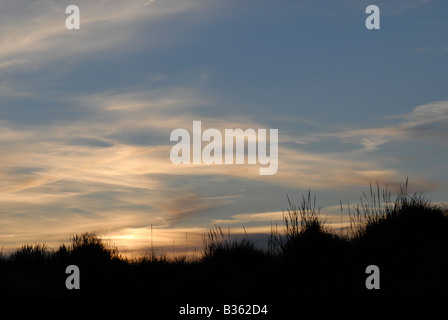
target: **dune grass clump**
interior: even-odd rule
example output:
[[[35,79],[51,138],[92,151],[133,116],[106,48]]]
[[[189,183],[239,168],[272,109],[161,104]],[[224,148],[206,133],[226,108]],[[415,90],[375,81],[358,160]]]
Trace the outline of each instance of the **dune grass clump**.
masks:
[[[271,236],[269,242],[269,253],[277,255],[285,259],[298,258],[306,251],[321,250],[330,243],[341,240],[337,235],[333,234],[331,230],[325,226],[326,220],[320,217],[320,208],[316,206],[316,197],[312,197],[309,191],[307,196],[302,196],[301,204],[297,206],[287,197],[289,206],[283,217],[284,227],[284,232],[279,232],[277,227],[271,228]]]
[[[293,295],[304,298],[318,297],[331,298],[345,294],[347,290],[342,290],[344,283],[348,285],[347,277],[351,269],[349,263],[350,245],[346,238],[338,236],[326,225],[326,219],[320,216],[320,208],[316,206],[316,196],[312,197],[309,191],[307,196],[303,196],[300,205],[296,205],[287,197],[289,206],[284,215],[284,232],[279,232],[277,227],[272,228],[269,244],[269,253],[277,258],[277,269],[280,269],[287,285],[282,288],[286,295]]]
[[[382,203],[380,202],[379,191],[371,193],[369,204],[361,203],[361,205],[355,208],[355,213],[352,217],[352,242],[357,261],[366,264],[375,264],[386,271],[382,278],[384,285],[383,296],[392,297],[415,298],[444,296],[448,295],[448,277],[446,271],[448,267],[448,212],[446,206],[434,205],[431,201],[420,194],[408,194],[407,182],[401,189],[396,199],[392,202],[388,192],[383,192]]]
[[[117,247],[114,246],[110,241],[102,239],[94,232],[86,232],[79,235],[77,234],[72,236],[70,245],[66,245],[64,244],[60,246],[56,253],[57,257],[61,258],[84,261],[101,262],[106,262],[114,260],[120,260],[120,255]]]
[[[37,244],[33,245],[24,245],[10,255],[10,260],[14,263],[18,265],[30,265],[30,264],[34,265],[38,264],[45,263],[49,257],[50,254],[49,249],[46,244]]]
[[[258,298],[265,298],[271,294],[267,289],[266,282],[268,278],[275,273],[273,261],[272,257],[264,250],[258,247],[251,241],[247,235],[242,238],[232,238],[229,230],[226,234],[221,227],[217,226],[209,230],[207,234],[203,236],[204,248],[202,257],[195,266],[202,276],[213,281],[213,285],[214,289],[206,297],[213,299],[222,299],[229,297],[236,299],[242,299],[249,297],[253,299]],[[200,285],[196,293],[196,297],[201,297],[201,291],[210,290],[207,288],[208,282],[197,281]]]
[[[226,235],[221,227],[217,226],[209,230],[206,236],[203,236],[204,248],[203,255],[201,261],[206,262],[210,261],[219,262],[223,262],[230,259],[235,263],[246,260],[251,261],[255,259],[259,259],[266,255],[262,249],[256,247],[254,243],[250,241],[246,233],[246,237],[242,239],[231,239],[230,230]]]
[[[371,196],[366,204],[361,198],[361,204],[355,207],[355,213],[350,215],[351,219],[352,239],[352,243],[362,243],[370,247],[388,251],[392,247],[399,248],[396,246],[406,247],[415,252],[419,247],[428,245],[430,242],[434,247],[448,242],[448,215],[446,206],[439,206],[431,204],[431,201],[420,194],[408,194],[407,184],[400,188],[400,192],[394,202],[390,198],[390,192],[383,190],[382,203],[379,194],[379,187],[377,193],[373,192],[371,187]],[[364,193],[365,200],[367,198]]]

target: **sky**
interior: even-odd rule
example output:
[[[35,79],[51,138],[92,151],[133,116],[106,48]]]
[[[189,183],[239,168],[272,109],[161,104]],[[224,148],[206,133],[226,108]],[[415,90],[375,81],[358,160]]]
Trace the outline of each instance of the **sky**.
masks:
[[[53,247],[69,241],[71,235],[91,231],[109,238],[125,253],[148,249],[151,244],[168,252],[202,250],[202,234],[217,225],[236,234],[245,232],[260,238],[271,230],[271,224],[281,223],[283,211],[288,208],[287,194],[297,205],[310,190],[328,223],[337,227],[341,220],[340,203],[355,205],[372,182],[395,192],[408,178],[410,192],[421,192],[436,203],[447,201],[448,121],[448,2],[441,0],[336,1],[136,0],[56,1],[0,0],[0,248],[6,251],[24,244],[45,243]],[[203,129],[278,129],[278,172],[274,175],[259,175],[259,165],[174,165],[170,159],[170,152],[175,143],[169,140],[172,130],[183,127],[191,133],[194,120],[201,120]],[[80,29],[67,30],[65,8],[73,3],[80,8]],[[367,5],[380,7],[380,30],[368,30],[365,25]]]

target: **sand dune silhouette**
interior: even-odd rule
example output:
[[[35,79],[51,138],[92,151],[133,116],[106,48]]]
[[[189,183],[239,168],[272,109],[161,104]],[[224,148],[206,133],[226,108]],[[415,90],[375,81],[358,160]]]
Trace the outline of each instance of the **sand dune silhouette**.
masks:
[[[220,227],[212,228],[204,237],[203,255],[195,259],[187,259],[184,255],[171,259],[149,253],[134,259],[124,258],[111,243],[91,232],[73,236],[71,244],[61,246],[55,250],[51,250],[44,244],[23,246],[8,257],[2,256],[0,260],[0,295],[4,298],[94,299],[111,298],[156,300],[191,299],[254,299],[283,300],[294,299],[444,299],[448,298],[448,211],[446,206],[433,205],[421,195],[409,195],[405,186],[395,200],[391,202],[390,193],[373,192],[349,212],[351,224],[342,234],[328,229],[315,206],[315,200],[309,195],[303,197],[301,204],[297,206],[290,201],[288,209],[285,213],[283,231],[273,227],[267,250],[259,248],[248,237],[232,241]],[[77,265],[81,271],[81,290],[67,290],[64,284],[67,276],[64,269],[69,265]],[[367,290],[365,284],[367,265],[376,265],[381,271],[381,290]]]

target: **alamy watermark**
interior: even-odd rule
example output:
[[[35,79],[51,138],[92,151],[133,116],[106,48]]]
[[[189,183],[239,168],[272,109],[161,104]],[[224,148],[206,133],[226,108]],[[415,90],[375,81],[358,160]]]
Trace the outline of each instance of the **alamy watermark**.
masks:
[[[370,14],[365,21],[365,25],[367,29],[371,30],[375,29],[376,30],[380,29],[380,10],[378,6],[374,5],[370,5],[366,7],[365,13]],[[69,30],[80,30],[80,10],[78,6],[74,5],[69,5],[66,9],[66,14],[70,14],[66,19],[66,28]]]
[[[186,129],[180,128],[171,131],[170,140],[179,142],[171,148],[170,157],[172,163],[177,165],[182,164],[204,164],[208,165],[217,164],[245,164],[247,159],[247,164],[260,164],[259,175],[273,175],[277,173],[278,169],[278,129],[269,129],[269,136],[267,136],[267,129],[260,129],[256,130],[251,128],[245,130],[239,129],[224,129],[224,136],[219,129],[209,128],[202,132],[202,121],[193,121],[192,136]],[[269,155],[266,147],[269,142]],[[247,155],[245,146],[247,140]],[[208,142],[203,148],[203,142]]]
[[[74,30],[72,29],[79,30],[80,28],[80,10],[78,6],[74,5],[69,5],[66,9],[66,14],[70,14],[66,19],[66,28],[69,30]]]

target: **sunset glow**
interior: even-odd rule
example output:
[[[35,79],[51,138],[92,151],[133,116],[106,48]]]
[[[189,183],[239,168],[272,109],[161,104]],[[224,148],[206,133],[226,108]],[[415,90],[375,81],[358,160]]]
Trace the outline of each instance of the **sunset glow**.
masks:
[[[408,177],[410,191],[428,194],[433,201],[446,201],[448,173],[446,169],[448,140],[447,19],[442,14],[447,5],[439,1],[379,1],[383,12],[381,30],[365,30],[365,3],[346,1],[330,4],[324,13],[319,5],[310,1],[287,1],[288,5],[262,1],[252,6],[236,1],[169,0],[165,1],[78,1],[82,18],[80,30],[67,30],[64,23],[66,2],[50,1],[34,2],[20,0],[12,2],[1,1],[0,20],[0,243],[5,253],[26,243],[46,243],[52,248],[68,242],[71,235],[91,230],[108,239],[127,254],[146,252],[154,248],[167,254],[201,252],[203,243],[202,235],[215,226],[230,228],[232,234],[268,235],[273,224],[282,222],[284,210],[288,208],[287,195],[297,204],[310,189],[330,227],[341,228],[348,223],[347,211],[341,214],[340,205],[355,204],[373,182],[396,192]],[[259,164],[173,164],[169,154],[176,142],[170,141],[170,133],[177,128],[192,130],[193,121],[223,133],[228,129],[278,129],[278,160],[269,175],[260,175]],[[408,31],[409,21],[420,21]]]

